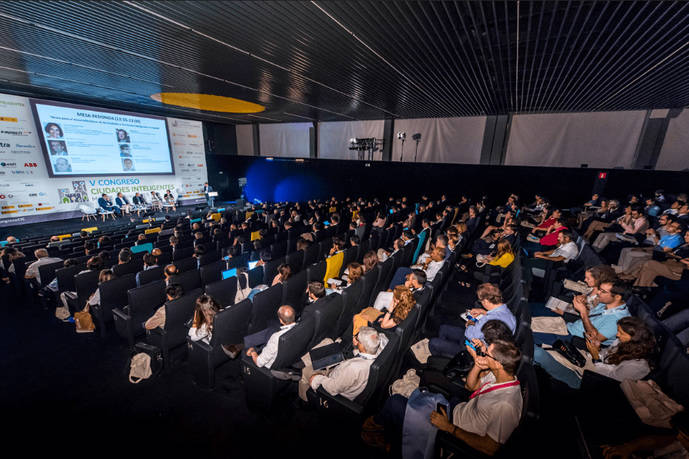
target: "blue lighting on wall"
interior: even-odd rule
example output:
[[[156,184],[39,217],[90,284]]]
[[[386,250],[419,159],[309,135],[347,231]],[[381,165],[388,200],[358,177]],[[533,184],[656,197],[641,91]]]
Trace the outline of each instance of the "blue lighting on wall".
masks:
[[[258,161],[251,166],[246,174],[247,184],[244,190],[246,199],[250,201],[257,199],[264,201],[301,201],[320,198],[326,198],[328,194],[328,188],[322,178],[299,163],[292,161]]]

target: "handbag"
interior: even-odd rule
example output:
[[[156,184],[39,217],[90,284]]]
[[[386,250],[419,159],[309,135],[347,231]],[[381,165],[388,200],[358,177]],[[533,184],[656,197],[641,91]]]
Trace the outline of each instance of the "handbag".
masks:
[[[571,363],[579,367],[584,367],[586,363],[586,360],[576,348],[569,342],[561,340],[556,340],[553,344],[553,349],[554,349]]]
[[[67,321],[70,317],[71,315],[69,310],[70,309],[65,306],[61,306],[56,308],[55,313],[55,317],[63,321]]]
[[[462,350],[455,355],[445,367],[443,371],[443,374],[450,379],[455,380],[458,378],[465,377],[474,366],[474,360],[467,350]]]
[[[87,304],[85,308],[81,311],[74,314],[74,319],[77,333],[89,333],[93,332],[96,328],[91,315],[89,311],[89,305]]]
[[[142,380],[147,379],[152,375],[151,364],[151,357],[146,353],[141,352],[132,357],[130,365],[129,382],[135,384],[139,384]]]

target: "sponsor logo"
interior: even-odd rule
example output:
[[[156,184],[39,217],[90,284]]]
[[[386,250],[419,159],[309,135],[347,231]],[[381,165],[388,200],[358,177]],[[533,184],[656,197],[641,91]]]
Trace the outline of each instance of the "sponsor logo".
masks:
[[[29,208],[34,206],[31,204],[21,204],[16,207],[21,208]]]
[[[13,171],[15,170],[11,171],[13,175],[14,174],[18,174],[17,175],[21,174],[25,174],[27,172],[23,171]]]
[[[27,149],[36,148],[36,146],[31,144],[15,144],[15,148]]]
[[[11,146],[11,144],[2,142],[0,142],[0,148],[10,148]]]
[[[24,186],[27,187],[33,187],[36,185],[32,183],[24,183]]]
[[[16,167],[16,162],[6,162],[2,161],[4,162],[0,162],[0,166],[3,167]]]
[[[39,194],[38,192],[39,196],[45,196],[48,194],[44,192],[39,192]]]
[[[32,197],[37,197],[38,195],[38,193],[31,193],[27,196]]]
[[[197,167],[202,168],[200,167],[204,167],[204,164],[197,164]]]
[[[36,163],[24,163],[24,167],[27,168],[33,168],[38,167],[38,164]]]
[[[6,188],[10,187],[10,184],[0,183],[0,188]]]
[[[0,130],[0,134],[4,134],[18,136],[23,136],[27,135],[31,132],[30,131],[12,130]]]

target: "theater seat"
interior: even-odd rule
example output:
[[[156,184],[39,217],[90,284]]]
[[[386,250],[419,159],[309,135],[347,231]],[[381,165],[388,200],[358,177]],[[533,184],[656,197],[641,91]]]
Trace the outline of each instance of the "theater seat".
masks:
[[[103,283],[99,285],[100,295],[100,303],[90,308],[90,312],[97,323],[97,329],[103,338],[106,334],[106,324],[113,321],[113,310],[117,308],[124,308],[128,302],[128,290],[136,288],[135,275],[130,273]]]
[[[133,348],[136,336],[142,335],[144,331],[142,324],[165,302],[166,298],[165,291],[166,287],[164,281],[160,280],[127,291],[128,299],[128,305],[123,308],[117,308],[113,310],[113,316],[118,334],[127,341],[128,345]]]
[[[212,338],[208,344],[202,341],[195,341],[187,340],[190,349],[189,360],[190,371],[195,382],[202,387],[211,388],[215,386],[215,370],[230,359],[223,351],[221,346],[224,345],[241,343],[246,331],[252,307],[251,301],[246,299],[219,312],[214,319],[214,325]]]
[[[360,418],[373,408],[369,403],[386,388],[386,383],[391,375],[399,346],[399,336],[393,335],[387,345],[374,361],[370,368],[368,383],[361,394],[351,401],[339,395],[332,395],[320,386],[316,392],[310,388],[307,392],[309,403],[317,408],[319,412],[339,418],[344,416]]]
[[[201,289],[196,289],[175,300],[166,302],[164,306],[166,313],[165,325],[152,330],[147,330],[147,342],[161,349],[163,357],[163,361],[166,368],[171,367],[171,352],[175,349],[185,344],[188,331],[187,323],[193,316],[195,307],[196,299],[203,293]]]
[[[301,321],[289,331],[280,336],[277,356],[270,369],[263,367],[259,367],[243,352],[242,357],[242,370],[248,405],[266,409],[271,407],[276,399],[292,385],[295,385],[293,381],[282,379],[274,375],[273,371],[282,372],[290,370],[308,350],[308,345],[312,338],[314,329],[314,317],[308,317]]]

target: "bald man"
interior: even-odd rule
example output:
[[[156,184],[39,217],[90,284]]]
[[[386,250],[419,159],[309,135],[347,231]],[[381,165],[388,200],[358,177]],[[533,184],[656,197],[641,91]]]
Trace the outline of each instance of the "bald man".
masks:
[[[280,324],[280,328],[271,334],[260,354],[252,346],[248,348],[246,355],[252,358],[254,364],[260,367],[264,367],[269,369],[274,362],[276,358],[278,351],[279,338],[284,334],[295,326],[296,314],[294,309],[288,305],[283,305],[278,310],[277,314]],[[273,330],[267,329],[263,331],[245,338],[244,343],[248,347],[251,341],[256,342],[257,335],[267,336],[267,333]]]

